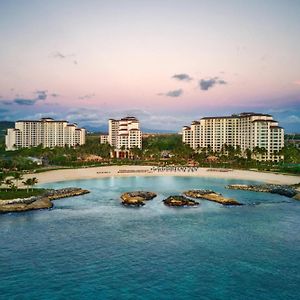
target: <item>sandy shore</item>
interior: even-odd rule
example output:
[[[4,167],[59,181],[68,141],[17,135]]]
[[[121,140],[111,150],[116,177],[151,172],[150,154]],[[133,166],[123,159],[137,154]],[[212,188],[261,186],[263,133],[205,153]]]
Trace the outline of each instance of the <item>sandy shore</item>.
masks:
[[[37,178],[39,183],[46,183],[72,180],[89,179],[109,177],[142,176],[182,176],[205,177],[226,178],[230,179],[251,180],[259,181],[267,183],[282,184],[294,184],[300,182],[300,176],[285,175],[252,171],[236,170],[230,170],[225,172],[218,169],[198,168],[198,170],[193,172],[173,171],[152,171],[150,166],[107,166],[103,167],[84,168],[76,169],[69,169],[48,171],[46,172],[26,175],[26,177],[31,177],[33,176]]]

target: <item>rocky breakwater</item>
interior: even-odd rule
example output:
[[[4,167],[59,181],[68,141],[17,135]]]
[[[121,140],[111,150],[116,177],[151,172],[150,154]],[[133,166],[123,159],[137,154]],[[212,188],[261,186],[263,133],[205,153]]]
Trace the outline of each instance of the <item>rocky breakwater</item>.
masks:
[[[32,197],[21,199],[5,200],[1,200],[0,203],[0,213],[19,212],[29,211],[33,210],[44,209],[48,209],[53,207],[53,203],[46,197],[38,196],[40,197]]]
[[[53,207],[53,203],[51,201],[57,199],[76,196],[86,194],[90,191],[78,188],[64,188],[66,189],[50,190],[46,190],[44,194],[40,196],[29,197],[27,198],[22,198],[7,200],[0,200],[0,213],[21,212],[43,209],[49,209]]]
[[[300,200],[300,193],[293,186],[287,185],[267,184],[255,185],[235,184],[231,184],[233,185],[229,185],[225,188],[237,190],[253,191],[256,192],[264,192],[282,195],[287,197],[297,199],[295,200]]]
[[[199,199],[203,199],[219,203],[225,205],[244,205],[241,203],[232,198],[227,198],[218,193],[215,192],[211,190],[205,190],[199,189],[197,190],[190,190],[183,192],[184,195],[188,197]]]
[[[90,191],[85,189],[77,188],[61,188],[63,189],[51,190],[47,190],[46,195],[49,199],[50,201],[59,199],[64,198],[78,196],[90,193]]]
[[[163,201],[164,204],[168,206],[176,207],[193,206],[198,206],[199,204],[200,203],[193,200],[187,198],[183,196],[176,195],[174,196],[170,196],[164,200]]]
[[[145,205],[145,201],[151,200],[157,196],[155,193],[146,191],[134,191],[132,192],[127,192],[122,194],[120,198],[122,199],[122,204],[125,206],[130,206],[137,207]]]

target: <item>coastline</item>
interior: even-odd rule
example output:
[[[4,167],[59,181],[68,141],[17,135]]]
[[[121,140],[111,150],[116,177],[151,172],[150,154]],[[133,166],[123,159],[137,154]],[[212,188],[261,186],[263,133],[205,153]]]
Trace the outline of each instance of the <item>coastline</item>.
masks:
[[[171,171],[152,171],[150,166],[141,166],[124,165],[120,166],[111,166],[95,167],[71,169],[54,170],[41,173],[26,174],[23,178],[29,178],[33,176],[37,178],[39,183],[40,184],[64,181],[91,179],[110,177],[121,177],[144,176],[174,176],[197,177],[211,177],[229,179],[252,180],[266,183],[281,184],[295,184],[300,182],[300,176],[287,175],[244,170],[225,170],[206,168],[197,168],[197,170],[193,172],[184,172],[183,170]]]

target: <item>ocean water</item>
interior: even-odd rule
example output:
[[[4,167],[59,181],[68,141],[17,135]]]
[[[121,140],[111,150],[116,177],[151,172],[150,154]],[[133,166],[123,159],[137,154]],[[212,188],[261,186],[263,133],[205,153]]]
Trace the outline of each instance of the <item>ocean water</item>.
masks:
[[[77,186],[91,190],[91,194],[55,201],[55,209],[24,213],[0,215],[0,299],[197,299],[212,300],[223,299],[267,299],[300,299],[300,202],[282,196],[261,193],[225,190],[224,185],[238,182],[251,183],[247,181],[229,180],[210,178],[167,177],[128,177],[62,182],[44,185],[57,188],[69,186]],[[207,201],[202,201],[198,208],[171,208],[164,206],[161,200],[172,194],[177,194],[189,188],[209,188],[234,198],[247,205],[236,207],[227,207]],[[131,190],[149,190],[158,193],[158,197],[149,202],[142,208],[127,208],[120,205],[119,197],[122,192]]]

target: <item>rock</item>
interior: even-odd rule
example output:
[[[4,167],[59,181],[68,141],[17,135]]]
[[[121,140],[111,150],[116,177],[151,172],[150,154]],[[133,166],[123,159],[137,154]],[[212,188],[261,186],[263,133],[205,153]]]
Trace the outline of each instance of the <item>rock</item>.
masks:
[[[185,206],[198,206],[199,204],[199,203],[193,200],[187,198],[183,196],[180,196],[176,195],[174,196],[170,196],[166,199],[163,200],[163,203],[168,206],[180,207]]]
[[[90,193],[90,191],[84,189],[78,188],[62,188],[64,189],[51,190],[47,191],[46,195],[51,201],[63,198],[78,196],[85,194]]]
[[[233,185],[229,185],[225,188],[237,190],[242,190],[258,192],[264,192],[282,195],[290,198],[294,197],[297,193],[297,192],[294,187],[287,185],[266,184],[258,185],[253,185],[235,184],[231,184]]]
[[[297,193],[293,198],[293,199],[298,200],[300,200],[300,193]]]
[[[79,188],[63,188],[65,189],[51,190],[47,190],[44,195],[40,196],[32,197],[28,198],[20,199],[0,200],[0,213],[19,212],[41,209],[48,209],[53,207],[53,203],[50,201],[54,200],[69,197],[77,196],[89,193],[90,191]]]
[[[157,196],[156,194],[152,192],[142,191],[134,191],[132,192],[127,192],[122,194],[120,198],[122,199],[122,204],[126,206],[141,206],[145,205],[145,201],[151,200]]]
[[[197,190],[191,190],[183,192],[184,195],[188,197],[199,199],[203,199],[219,203],[225,205],[244,205],[241,203],[232,198],[227,198],[211,190],[203,190],[199,189]]]
[[[23,203],[6,204],[6,205],[1,204],[0,207],[0,213],[18,212],[22,212],[26,211],[42,209],[48,209],[53,207],[53,203],[46,197],[45,197],[35,200],[29,204]]]

